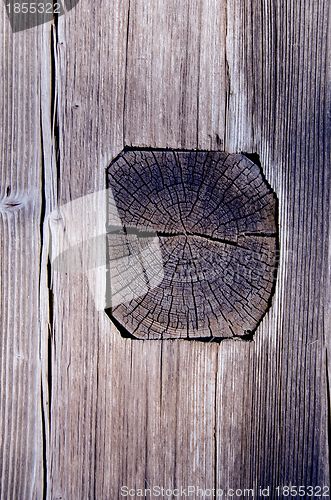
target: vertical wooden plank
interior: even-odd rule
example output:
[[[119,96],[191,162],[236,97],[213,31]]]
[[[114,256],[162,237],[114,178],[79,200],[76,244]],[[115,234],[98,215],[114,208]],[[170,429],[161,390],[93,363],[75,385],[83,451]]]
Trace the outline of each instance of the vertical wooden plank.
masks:
[[[116,436],[119,431],[115,424],[122,425],[122,418],[126,418],[126,406],[119,407],[116,398],[121,396],[129,364],[127,343],[123,342],[117,347],[109,320],[104,313],[97,311],[85,275],[58,272],[51,269],[52,316],[52,335],[47,354],[51,368],[49,382],[51,386],[49,460],[47,498],[106,498],[113,484],[112,464],[108,467],[110,455],[116,463],[126,451],[120,449],[126,446],[125,440],[116,443]],[[53,139],[57,154],[54,168],[58,175],[47,178],[48,193],[58,193],[57,202],[59,207],[78,198],[105,188],[105,170],[110,160],[123,148],[123,124],[128,2],[101,2],[97,5],[83,0],[72,11],[55,22],[53,47],[55,128]],[[112,367],[120,359],[120,374]],[[116,448],[108,445],[113,432]]]
[[[167,1],[144,2],[139,0],[93,6],[82,0],[74,11],[58,22],[55,32],[56,66],[58,89],[58,181],[58,187],[60,204],[104,187],[104,166],[125,145],[183,148],[209,147],[258,153],[270,183],[279,196],[281,253],[278,283],[272,309],[260,326],[252,343],[233,341],[216,344],[184,342],[138,342],[122,339],[102,312],[96,312],[85,277],[53,275],[54,308],[51,346],[52,378],[49,497],[116,498],[121,487],[180,486],[191,483],[207,488],[248,487],[294,483],[317,484],[328,480],[326,429],[325,342],[322,332],[325,285],[327,229],[323,207],[327,207],[324,137],[317,135],[326,128],[323,102],[325,62],[322,58],[327,16],[317,16],[327,8],[323,0],[307,7],[302,3],[259,2]]]
[[[235,396],[232,408],[226,417],[219,411],[218,439],[231,449],[228,426],[235,421],[236,431],[249,437],[249,441],[240,440],[236,449],[237,463],[228,460],[220,450],[217,484],[240,484],[244,474],[247,484],[253,487],[298,484],[314,485],[329,484],[329,456],[327,436],[328,406],[326,379],[326,349],[324,325],[324,309],[328,301],[326,283],[327,267],[328,213],[329,201],[325,186],[329,184],[329,175],[325,160],[327,131],[326,122],[326,69],[324,45],[328,26],[327,6],[325,2],[275,4],[253,2],[244,3],[228,1],[227,47],[233,47],[232,53],[228,51],[230,81],[235,82],[236,90],[229,98],[227,149],[257,151],[268,178],[279,197],[280,263],[277,286],[272,309],[257,331],[254,343],[247,352],[247,363],[240,363],[243,346],[236,344],[229,347],[232,365],[228,378],[219,393]],[[244,412],[241,397],[243,379],[236,374],[248,374],[247,368],[250,376],[245,388],[250,396],[246,399]]]
[[[1,279],[0,320],[1,324],[0,357],[0,380],[2,393],[0,411],[0,498],[43,498],[43,449],[40,352],[40,328],[38,315],[40,270],[42,202],[40,116],[40,54],[39,50],[40,32],[36,30],[13,34],[3,7],[1,14],[0,59],[1,84],[0,89],[0,118],[1,122],[0,159],[0,232],[1,236],[0,257]]]

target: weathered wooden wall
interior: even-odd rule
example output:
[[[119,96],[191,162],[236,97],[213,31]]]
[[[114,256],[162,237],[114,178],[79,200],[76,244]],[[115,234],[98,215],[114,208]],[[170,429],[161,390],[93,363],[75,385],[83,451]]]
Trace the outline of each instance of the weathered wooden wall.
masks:
[[[329,25],[328,0],[285,0],[103,0],[96,2],[81,0],[74,10],[50,24],[12,35],[3,7],[1,29],[1,176],[0,180],[1,246],[1,373],[0,446],[1,498],[98,499],[119,498],[119,486],[142,487],[149,485],[237,488],[288,484],[321,485],[329,482],[327,347],[329,343],[328,292],[329,158],[327,136],[327,113],[330,102],[327,90],[327,33]],[[49,234],[46,216],[59,205],[105,187],[105,168],[124,145],[159,147],[216,149],[259,153],[268,180],[279,197],[280,265],[274,303],[251,343],[229,340],[219,344],[181,341],[133,341],[121,338],[104,313],[96,311],[84,277],[54,273],[48,261]]]

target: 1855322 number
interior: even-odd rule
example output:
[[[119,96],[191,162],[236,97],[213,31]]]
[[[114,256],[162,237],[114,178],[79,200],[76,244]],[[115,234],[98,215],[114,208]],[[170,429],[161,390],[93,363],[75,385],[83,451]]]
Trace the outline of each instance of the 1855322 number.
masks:
[[[55,19],[67,13],[72,9],[77,6],[80,0],[58,0],[53,2],[50,0],[3,0],[6,7],[6,11],[12,30],[14,33],[36,27],[37,26],[51,22]]]
[[[285,497],[306,497],[304,498],[310,497],[314,498],[325,497],[330,497],[330,486],[300,486],[278,486],[275,488],[277,496],[282,498]]]
[[[6,4],[8,14],[62,14],[61,6],[62,7],[60,3],[52,3],[50,2],[46,3],[38,2],[40,3],[32,2],[21,2],[23,3],[15,2],[17,3],[9,4],[11,3]]]

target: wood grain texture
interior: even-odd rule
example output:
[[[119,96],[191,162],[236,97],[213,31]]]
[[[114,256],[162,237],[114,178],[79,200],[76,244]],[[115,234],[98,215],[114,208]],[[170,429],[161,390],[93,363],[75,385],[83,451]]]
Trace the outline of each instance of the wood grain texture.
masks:
[[[0,415],[0,498],[43,498],[43,453],[40,345],[39,302],[40,258],[42,247],[42,238],[40,224],[42,209],[42,198],[41,171],[42,153],[40,133],[40,111],[41,55],[39,49],[40,31],[28,32],[12,35],[8,19],[1,16],[0,70],[1,74],[0,101],[1,136],[0,145],[0,268],[1,272],[0,299],[0,376],[1,392]]]
[[[108,226],[113,219],[118,219],[117,232],[110,231],[108,235],[109,273],[108,287],[115,302],[109,312],[110,316],[125,333],[141,339],[219,339],[248,336],[252,334],[270,305],[278,265],[277,246],[277,199],[264,178],[260,167],[244,155],[213,152],[170,150],[124,150],[107,169],[107,186],[109,190]]]
[[[19,210],[1,201],[7,207],[2,228],[7,244],[2,246],[1,264],[4,275],[10,274],[9,286],[1,288],[3,330],[1,365],[2,389],[7,395],[2,407],[2,498],[39,498],[45,475],[44,496],[50,499],[118,498],[121,485],[142,488],[147,485],[245,488],[281,484],[328,484],[329,478],[327,351],[329,336],[326,312],[328,304],[329,172],[327,112],[330,101],[327,91],[326,44],[329,21],[328,2],[233,0],[134,0],[89,2],[80,0],[76,8],[57,20],[51,33],[44,32],[38,47],[35,30],[15,35],[3,30],[2,67],[10,68],[2,85],[1,102],[13,102],[12,108],[2,107],[3,123],[2,155],[6,173],[1,185],[1,199],[6,200],[7,185],[13,187],[9,199],[33,200]],[[219,344],[182,341],[138,341],[122,338],[103,312],[96,312],[86,277],[54,273],[47,259],[49,243],[43,217],[59,205],[105,187],[105,169],[125,145],[153,148],[206,149],[258,153],[268,180],[279,199],[280,259],[278,281],[271,310],[259,326],[253,342],[227,340]],[[39,71],[44,82],[42,96],[36,91]],[[28,362],[13,361],[21,348]],[[41,455],[42,418],[45,454]],[[45,214],[41,214],[41,186]],[[42,294],[38,303],[39,275]],[[39,333],[41,362],[39,366]]]

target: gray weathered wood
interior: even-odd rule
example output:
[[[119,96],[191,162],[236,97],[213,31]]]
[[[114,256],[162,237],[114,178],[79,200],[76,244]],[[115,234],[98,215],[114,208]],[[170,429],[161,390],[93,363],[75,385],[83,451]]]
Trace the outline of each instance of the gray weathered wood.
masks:
[[[43,488],[43,441],[42,437],[43,417],[43,403],[41,385],[39,302],[40,260],[42,248],[42,235],[40,226],[43,212],[42,171],[42,152],[40,132],[40,94],[41,72],[40,31],[28,31],[12,36],[8,19],[3,17],[1,25],[1,47],[0,70],[1,75],[0,102],[1,135],[0,148],[0,260],[1,276],[0,299],[0,380],[1,388],[0,421],[0,498],[42,498]]]
[[[328,259],[329,181],[326,115],[329,104],[326,65],[326,37],[329,24],[328,2],[209,0],[129,0],[92,3],[81,0],[75,8],[57,21],[52,32],[29,31],[11,36],[7,19],[3,20],[1,67],[7,69],[1,93],[3,119],[1,204],[5,209],[1,264],[7,285],[1,287],[3,332],[1,364],[2,391],[6,394],[2,406],[2,498],[40,498],[44,472],[46,498],[119,498],[120,486],[141,487],[148,485],[238,488],[288,484],[315,485],[329,483],[327,352]],[[138,341],[122,338],[102,311],[97,312],[85,276],[60,274],[47,267],[48,240],[44,216],[57,206],[105,187],[105,169],[125,145],[153,148],[206,149],[258,153],[267,178],[279,199],[280,258],[278,280],[272,307],[259,326],[252,343],[229,339],[219,344],[182,341]],[[41,435],[43,418],[45,453],[42,457]],[[5,202],[20,199],[18,206]],[[39,275],[42,294],[38,301]]]

